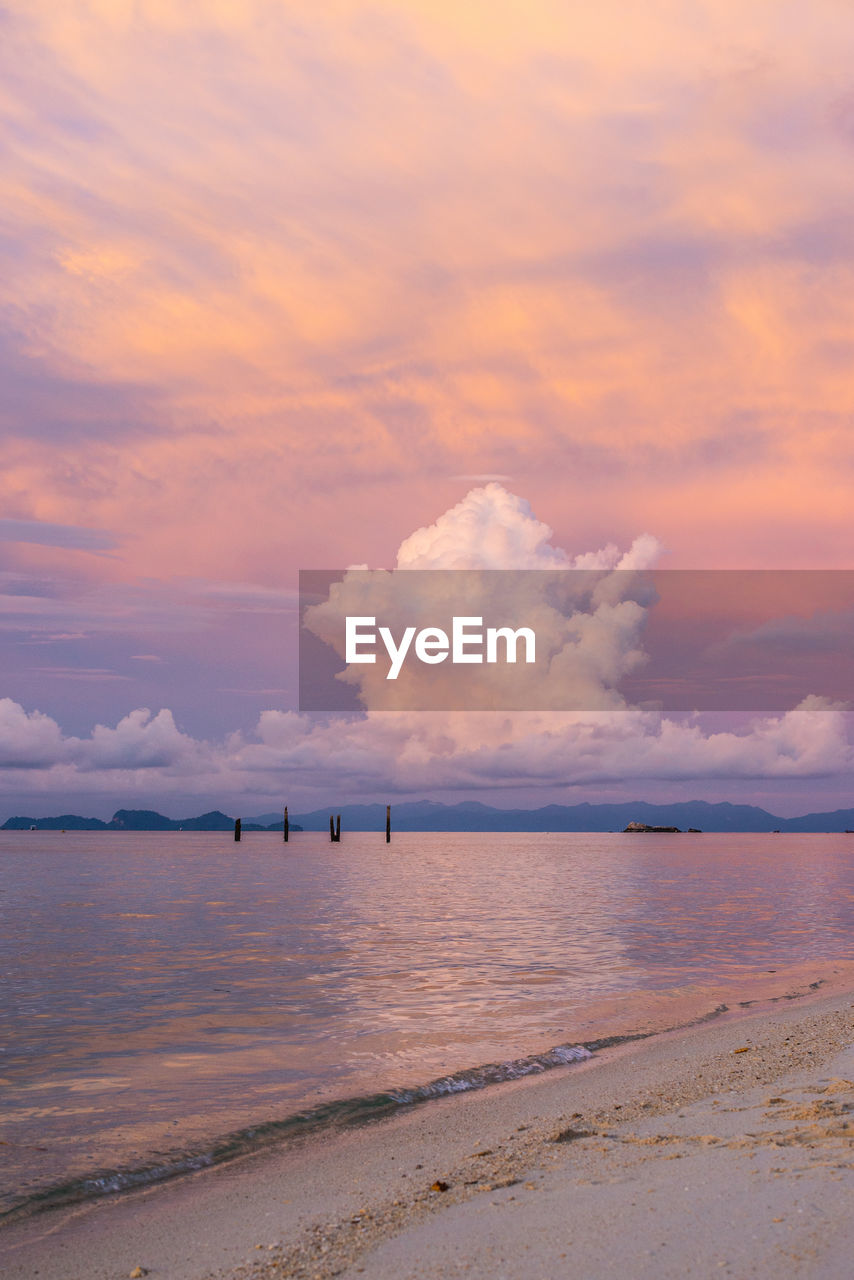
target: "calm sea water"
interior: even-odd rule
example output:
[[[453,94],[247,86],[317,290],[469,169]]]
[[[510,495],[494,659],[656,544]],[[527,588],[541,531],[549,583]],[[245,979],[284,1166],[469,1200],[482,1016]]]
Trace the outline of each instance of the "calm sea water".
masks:
[[[228,834],[0,833],[0,1086],[4,1121],[0,1208],[62,1184],[91,1182],[113,1170],[147,1169],[211,1150],[216,1137],[338,1100],[410,1088],[454,1072],[582,1041],[619,1012],[624,1030],[688,991],[701,996],[723,980],[811,961],[854,958],[854,836],[399,834],[388,847],[379,834],[345,833],[339,845],[316,833],[295,834],[287,846],[273,834],[250,834],[237,846]]]

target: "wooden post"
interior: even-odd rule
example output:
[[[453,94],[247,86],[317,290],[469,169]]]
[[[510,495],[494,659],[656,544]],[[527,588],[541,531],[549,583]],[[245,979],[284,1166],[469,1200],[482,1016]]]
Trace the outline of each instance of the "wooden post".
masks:
[[[289,838],[289,826],[288,807],[285,805],[284,812],[283,837],[284,842],[288,842]]]
[[[338,813],[336,823],[336,831],[335,838],[337,842],[340,842],[341,828],[341,817]]]
[[[390,843],[391,829],[391,819],[390,815],[391,811],[391,805],[386,805],[386,826],[385,837],[386,843]]]
[[[334,843],[336,838],[335,836],[334,817],[330,814],[329,824],[330,828],[330,841]]]
[[[234,838],[235,842],[239,842],[241,839],[241,831],[242,823],[240,818],[235,819],[234,834]]]

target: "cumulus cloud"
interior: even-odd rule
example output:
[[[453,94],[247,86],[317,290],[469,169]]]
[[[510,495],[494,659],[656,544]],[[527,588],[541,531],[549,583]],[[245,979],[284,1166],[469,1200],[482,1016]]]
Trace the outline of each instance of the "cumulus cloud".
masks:
[[[498,798],[510,787],[538,787],[554,792],[570,786],[598,786],[630,781],[667,780],[677,782],[816,779],[847,775],[854,764],[843,707],[812,697],[783,715],[760,717],[742,729],[706,733],[697,723],[679,722],[638,710],[555,716],[537,712],[503,717],[490,713],[369,713],[361,718],[320,721],[294,712],[266,711],[251,734],[236,733],[217,743],[199,741],[179,731],[168,709],[153,716],[143,708],[124,717],[114,729],[98,725],[89,738],[64,737],[55,721],[37,712],[31,713],[7,699],[0,702],[0,789],[14,796],[63,790],[131,792],[144,785],[150,793],[280,795],[284,786],[307,804],[327,799],[331,785],[342,795],[453,793],[493,790]]]
[[[98,724],[94,729],[90,739],[75,742],[75,762],[82,768],[93,770],[170,768],[183,765],[197,753],[199,747],[192,739],[178,731],[171,710],[163,709],[153,716],[147,708],[132,711],[120,721],[114,729]]]
[[[504,570],[567,568],[571,563],[565,552],[551,545],[552,530],[535,517],[527,501],[510,493],[498,483],[492,482],[485,486],[471,490],[462,501],[445,513],[432,525],[417,530],[402,542],[397,555],[397,569],[426,570],[434,569],[453,570],[495,569]]]
[[[65,753],[65,744],[58,723],[39,711],[26,712],[20,705],[8,698],[1,698],[0,703],[0,766],[4,769],[37,769],[47,767],[61,760]]]
[[[830,776],[848,771],[854,758],[847,740],[844,708],[812,697],[783,715],[758,718],[744,729],[705,733],[696,723],[682,723],[638,710],[554,716],[537,712],[498,718],[493,714],[450,713],[442,716],[371,713],[363,720],[317,724],[293,713],[265,712],[257,728],[260,744],[242,741],[234,754],[243,770],[283,771],[303,781],[320,768],[354,787],[389,788],[404,793],[427,789],[503,789],[509,786],[561,787],[571,783],[603,784],[638,779],[780,779]]]
[[[612,543],[597,551],[572,555],[552,544],[553,530],[535,516],[529,503],[494,480],[480,487],[473,489],[457,504],[429,526],[417,530],[403,541],[397,553],[397,568],[412,570],[549,570],[553,569],[638,570],[653,567],[664,549],[658,539],[648,533],[640,535],[625,554]]]
[[[466,665],[407,662],[393,682],[386,679],[387,663],[350,664],[339,679],[357,688],[363,705],[371,709],[491,708],[598,709],[625,705],[617,683],[643,663],[642,632],[652,589],[635,574],[653,565],[662,548],[650,534],[639,537],[625,554],[612,544],[598,551],[574,556],[552,543],[553,531],[535,517],[528,502],[494,482],[474,489],[435,522],[406,538],[397,553],[397,573],[354,568],[330,586],[328,599],[305,610],[304,625],[345,657],[345,618],[374,617],[398,639],[408,627],[449,629],[455,616],[481,619],[481,627],[527,627],[536,634],[536,663]]]
[[[136,709],[121,719],[114,729],[97,723],[88,738],[65,736],[55,720],[40,711],[29,712],[9,698],[0,699],[0,765],[5,768],[51,769],[64,765],[77,772],[93,771],[164,769],[187,765],[203,751],[201,745],[178,730],[171,711],[165,708],[154,715],[146,708]]]
[[[65,736],[55,719],[5,698],[0,703],[0,787],[7,795],[75,789],[131,792],[145,784],[149,793],[280,795],[283,789],[320,804],[333,784],[338,794],[367,796],[477,791],[540,787],[557,793],[569,786],[613,784],[633,780],[787,780],[845,776],[854,765],[844,705],[810,696],[782,714],[759,716],[741,727],[708,731],[696,720],[676,720],[648,710],[611,705],[583,712],[523,711],[376,712],[320,718],[287,710],[266,709],[251,733],[234,733],[218,742],[198,740],[180,729],[170,710],[134,709],[113,727],[98,724],[87,738]],[[497,567],[544,567],[570,581],[575,567],[595,569],[589,609],[562,617],[571,630],[556,660],[587,663],[587,679],[601,691],[629,661],[645,607],[618,586],[655,561],[661,547],[653,537],[642,536],[624,553],[614,545],[593,553],[572,554],[553,545],[550,529],[537,520],[527,503],[494,484],[475,490],[434,523],[403,541],[397,564],[413,569]]]

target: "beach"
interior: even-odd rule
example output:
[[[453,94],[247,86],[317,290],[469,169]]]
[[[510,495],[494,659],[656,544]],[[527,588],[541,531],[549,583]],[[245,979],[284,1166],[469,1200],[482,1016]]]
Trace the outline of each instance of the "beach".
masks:
[[[713,1015],[682,1027],[600,1049],[586,1062],[403,1110],[391,1119],[274,1147],[180,1180],[11,1222],[0,1235],[0,1270],[10,1280],[110,1280],[135,1273],[180,1280],[220,1277],[371,1277],[519,1277],[695,1275],[848,1277],[854,1238],[848,1205],[854,1182],[851,1136],[854,1111],[854,978],[850,966],[836,964],[768,998]]]
[[[850,961],[854,911],[854,849],[849,836],[665,835],[494,833],[403,833],[388,846],[373,833],[350,832],[340,845],[314,831],[286,845],[271,832],[245,840],[237,857],[230,833],[4,833],[0,834],[5,904],[0,956],[5,981],[0,1023],[2,1098],[0,1216],[116,1190],[226,1161],[310,1128],[317,1140],[344,1120],[375,1119],[435,1095],[538,1072],[543,1066],[578,1059],[578,1047],[685,1025],[725,1004],[731,1008],[801,990]]]
[[[2,199],[0,342],[0,1280],[854,1280],[854,378],[854,234],[854,3],[438,3],[434,0],[0,0]]]

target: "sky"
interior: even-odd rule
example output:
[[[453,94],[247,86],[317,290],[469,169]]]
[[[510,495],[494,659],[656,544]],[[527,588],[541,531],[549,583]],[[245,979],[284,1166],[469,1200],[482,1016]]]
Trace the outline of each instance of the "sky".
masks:
[[[521,545],[535,564],[654,546],[660,567],[850,569],[854,386],[854,76],[849,68],[854,15],[843,0],[785,3],[480,3],[229,0],[11,0],[0,13],[0,816],[152,806],[179,817],[209,806],[249,814],[277,806],[424,796],[526,804],[608,798],[756,800],[781,813],[854,804],[846,710],[812,701],[745,723],[617,711],[607,720],[457,715],[314,717],[297,712],[297,571],[350,565],[512,568]]]

